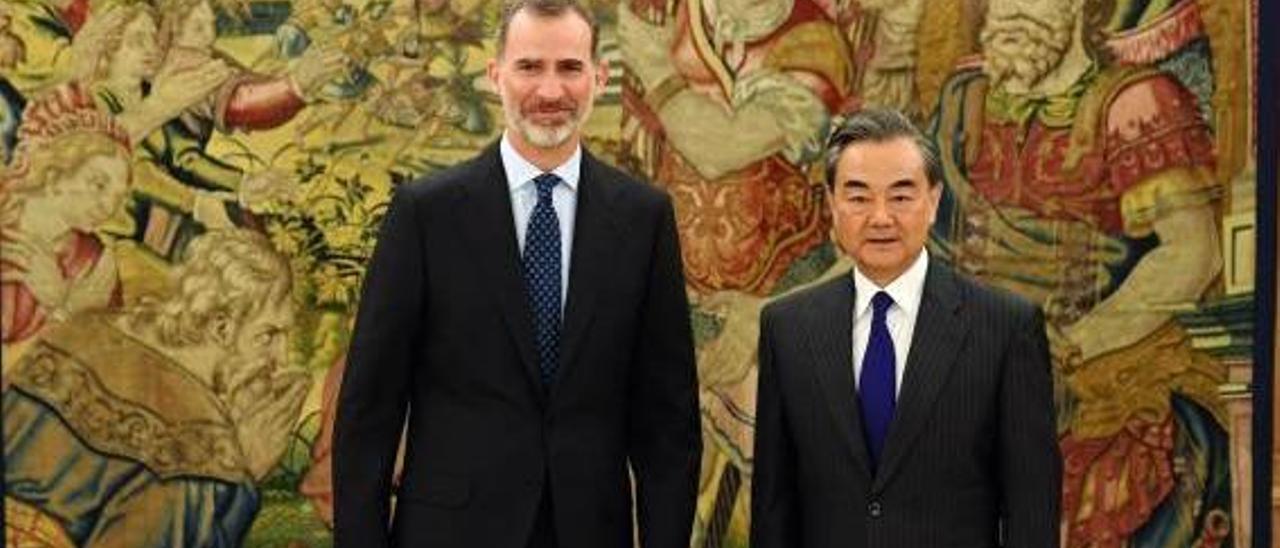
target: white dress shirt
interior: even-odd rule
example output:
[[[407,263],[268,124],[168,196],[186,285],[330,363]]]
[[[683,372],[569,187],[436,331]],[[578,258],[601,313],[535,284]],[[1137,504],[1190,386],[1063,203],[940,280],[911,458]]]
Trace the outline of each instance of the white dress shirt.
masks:
[[[853,312],[853,362],[855,385],[859,385],[863,359],[868,342],[873,316],[872,300],[875,294],[883,290],[894,300],[887,312],[886,323],[895,350],[895,395],[900,394],[905,369],[923,292],[928,263],[928,250],[923,250],[907,270],[883,288],[865,276],[855,267],[852,274],[855,286],[855,300]]]
[[[537,203],[537,188],[533,180],[544,172],[520,155],[509,141],[505,131],[500,142],[500,153],[506,177],[510,188],[512,209],[519,253],[523,256],[528,225],[533,211]],[[552,190],[552,203],[559,222],[561,242],[561,303],[562,311],[567,301],[570,265],[577,201],[577,188],[579,180],[582,151],[579,145],[567,161],[550,171],[562,179],[562,184],[557,184]]]

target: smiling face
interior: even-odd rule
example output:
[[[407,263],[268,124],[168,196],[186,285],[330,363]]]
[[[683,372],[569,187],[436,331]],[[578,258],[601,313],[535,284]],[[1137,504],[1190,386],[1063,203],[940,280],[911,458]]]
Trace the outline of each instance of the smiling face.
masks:
[[[576,144],[580,138],[583,124],[589,117],[596,94],[607,80],[607,67],[594,59],[590,24],[571,10],[552,16],[538,14],[526,9],[515,14],[510,23],[501,55],[489,63],[488,76],[500,95],[507,124],[518,148],[525,145],[541,149],[555,149]]]
[[[841,152],[836,166],[834,183],[828,196],[834,223],[835,236],[841,249],[853,258],[860,272],[883,287],[907,270],[923,249],[936,215],[941,196],[941,185],[931,185],[928,179],[922,154],[912,139],[901,137],[883,141],[867,141],[850,144]]]

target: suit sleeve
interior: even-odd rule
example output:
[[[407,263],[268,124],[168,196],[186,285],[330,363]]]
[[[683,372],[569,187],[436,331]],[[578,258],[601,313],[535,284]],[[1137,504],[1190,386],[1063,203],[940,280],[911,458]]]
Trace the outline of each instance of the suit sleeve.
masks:
[[[758,346],[758,361],[759,365],[752,479],[750,546],[754,548],[786,548],[800,545],[795,471],[796,461],[794,446],[783,413],[782,390],[780,386],[774,356],[770,315],[767,307],[762,313]]]
[[[1043,315],[1037,307],[1017,329],[1003,364],[1003,384],[1001,392],[1000,439],[1005,545],[1015,548],[1059,547],[1059,530],[1062,466],[1057,440],[1050,359]]]
[[[383,223],[365,281],[354,332],[340,389],[334,434],[332,474],[334,485],[334,544],[338,547],[375,547],[388,545],[389,503],[394,460],[405,417],[412,365],[417,355],[414,344],[418,334],[424,303],[424,261],[420,227],[407,188],[401,187],[394,195]]]
[[[637,358],[633,364],[629,404],[628,452],[636,483],[636,499],[641,548],[683,548],[688,546],[695,508],[702,446],[699,417],[696,370],[689,311],[673,209],[669,199],[664,198],[656,229],[645,298],[642,306]]]

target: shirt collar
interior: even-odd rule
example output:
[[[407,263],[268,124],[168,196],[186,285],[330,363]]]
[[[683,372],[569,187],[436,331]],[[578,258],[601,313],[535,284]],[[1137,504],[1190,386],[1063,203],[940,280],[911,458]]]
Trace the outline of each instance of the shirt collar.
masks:
[[[544,172],[520,155],[509,140],[508,134],[504,131],[500,143],[500,152],[505,173],[511,193],[515,193]],[[562,164],[551,171],[561,179],[570,191],[576,191],[579,179],[582,154],[582,146],[578,145],[571,156]]]
[[[914,317],[919,308],[922,297],[929,259],[927,250],[922,249],[919,255],[909,268],[886,286],[881,287],[861,273],[855,265],[852,274],[855,286],[855,317],[859,317],[870,309],[872,299],[876,293],[882,290],[888,293],[896,305],[910,317]]]

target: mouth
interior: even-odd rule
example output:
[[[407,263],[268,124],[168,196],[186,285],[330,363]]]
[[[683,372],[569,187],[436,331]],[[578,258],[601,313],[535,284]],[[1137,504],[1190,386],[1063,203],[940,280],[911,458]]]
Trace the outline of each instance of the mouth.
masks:
[[[567,122],[572,118],[572,111],[565,109],[559,109],[555,110],[534,111],[527,114],[525,117],[535,124],[547,126],[557,126],[562,125]]]
[[[882,238],[868,238],[864,240],[866,244],[876,246],[883,246],[892,245],[898,242],[898,238],[884,237]]]

